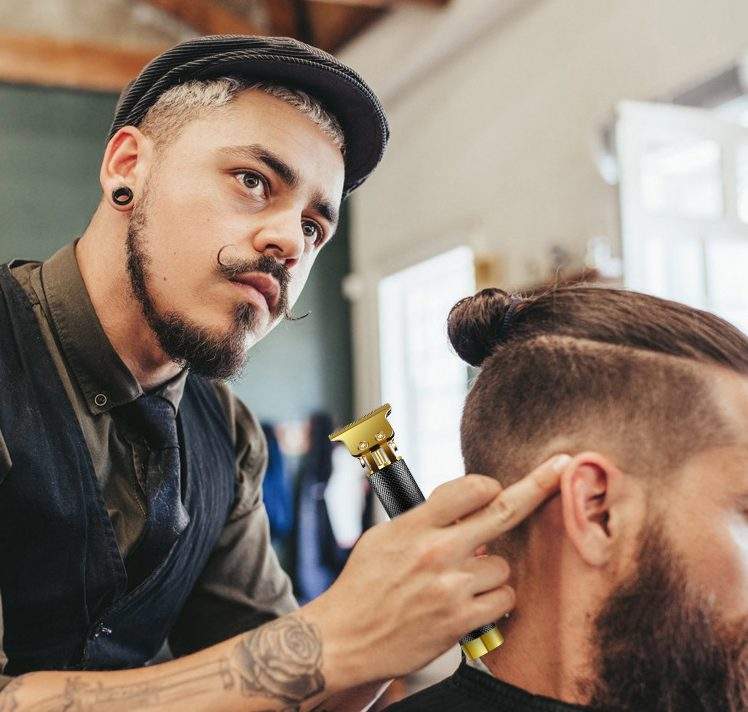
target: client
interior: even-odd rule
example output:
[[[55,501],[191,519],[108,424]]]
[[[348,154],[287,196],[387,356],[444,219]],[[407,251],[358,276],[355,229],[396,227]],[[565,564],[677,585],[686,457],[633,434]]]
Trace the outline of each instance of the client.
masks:
[[[389,708],[391,712],[503,711],[596,709],[611,712],[745,712],[748,708],[748,338],[718,316],[654,297],[615,289],[569,287],[522,299],[491,288],[455,304],[448,320],[449,339],[462,359],[481,369],[467,398],[460,428],[465,471],[492,474],[506,487],[555,452],[573,455],[562,476],[560,493],[517,528],[490,547],[509,562],[518,605],[502,626],[507,642],[474,664],[464,661],[451,677]]]

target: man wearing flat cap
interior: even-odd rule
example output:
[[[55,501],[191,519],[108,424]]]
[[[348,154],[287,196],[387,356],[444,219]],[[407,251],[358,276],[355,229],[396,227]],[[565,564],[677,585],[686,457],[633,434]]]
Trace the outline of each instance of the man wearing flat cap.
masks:
[[[320,50],[286,38],[223,36],[188,41],[155,58],[121,94],[101,165],[102,198],[84,234],[42,263],[15,261],[0,267],[0,574],[2,652],[7,660],[0,681],[0,710],[240,709],[244,710],[361,709],[377,683],[420,667],[470,630],[497,619],[513,605],[506,572],[490,557],[472,558],[476,546],[498,535],[496,519],[481,514],[501,490],[495,482],[475,475],[444,485],[420,508],[363,536],[339,580],[322,596],[299,610],[272,549],[260,492],[267,450],[256,420],[223,382],[241,369],[248,349],[291,312],[320,249],[334,236],[341,200],[364,181],[380,160],[389,135],[380,101],[355,72]],[[545,497],[536,493],[511,505],[508,489],[506,505],[529,511]],[[167,642],[176,660],[148,666]],[[294,378],[280,368],[273,378]]]

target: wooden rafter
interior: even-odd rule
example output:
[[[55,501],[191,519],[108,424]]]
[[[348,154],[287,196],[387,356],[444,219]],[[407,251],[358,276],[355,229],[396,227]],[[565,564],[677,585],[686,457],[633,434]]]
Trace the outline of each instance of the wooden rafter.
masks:
[[[137,75],[145,64],[166,48],[156,47],[150,50],[125,48],[78,41],[60,40],[42,37],[0,34],[0,81],[11,83],[23,83],[50,86],[56,86],[118,92]]]
[[[244,17],[212,0],[142,0],[153,6],[166,12],[205,35],[220,34],[242,34],[263,35],[268,33],[250,22]]]
[[[295,37],[298,28],[294,0],[265,0],[265,7],[273,34],[281,36]]]
[[[200,34],[271,34],[297,37],[302,29],[311,34],[313,43],[333,53],[386,12],[389,6],[402,2],[418,2],[435,6],[445,6],[449,0],[264,0],[268,27],[258,27],[241,14],[216,0],[142,0],[191,26]],[[167,46],[145,47],[114,46],[92,42],[0,32],[0,81],[117,92],[140,71],[147,62],[164,50]]]
[[[346,5],[353,7],[386,8],[399,4],[403,4],[406,2],[410,2],[414,4],[428,5],[436,7],[443,7],[447,5],[450,0],[306,0],[313,4]]]
[[[308,2],[307,7],[311,24],[314,29],[314,44],[330,52],[334,53],[355,36],[369,26],[385,12],[382,8],[360,7],[349,6],[342,4],[326,4],[319,2]]]

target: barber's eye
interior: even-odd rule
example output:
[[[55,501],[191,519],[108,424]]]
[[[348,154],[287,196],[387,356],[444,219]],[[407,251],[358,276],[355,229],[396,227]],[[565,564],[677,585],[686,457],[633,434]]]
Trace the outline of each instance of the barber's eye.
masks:
[[[303,232],[305,237],[316,245],[320,243],[324,237],[322,229],[316,222],[310,221],[303,221],[302,226]]]
[[[236,175],[241,181],[244,187],[254,195],[264,198],[268,191],[269,193],[267,184],[264,178],[257,173],[245,171]]]

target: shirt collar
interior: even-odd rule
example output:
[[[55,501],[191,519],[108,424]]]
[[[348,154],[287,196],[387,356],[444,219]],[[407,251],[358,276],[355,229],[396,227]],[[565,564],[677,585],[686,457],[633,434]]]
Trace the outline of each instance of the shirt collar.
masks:
[[[89,297],[77,262],[74,242],[65,246],[41,265],[41,282],[49,313],[65,359],[84,396],[91,414],[97,415],[134,400],[144,393],[141,386],[114,349],[103,329]],[[156,390],[177,409],[183,393],[187,369],[179,373]]]

